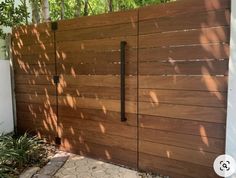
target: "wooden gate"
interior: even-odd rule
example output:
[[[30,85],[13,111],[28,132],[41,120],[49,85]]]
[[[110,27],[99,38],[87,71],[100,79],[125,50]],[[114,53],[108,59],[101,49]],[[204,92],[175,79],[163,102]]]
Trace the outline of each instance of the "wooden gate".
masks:
[[[227,79],[229,47],[229,28],[230,0],[181,0],[176,2],[161,5],[146,7],[135,10],[60,21],[56,23],[46,23],[35,26],[19,27],[13,30],[12,40],[15,74],[18,127],[19,131],[31,130],[44,137],[45,136],[53,140],[61,141],[60,149],[69,151],[146,171],[158,172],[173,177],[191,177],[195,178],[204,177],[217,177],[212,168],[213,160],[220,154],[224,153],[226,112]],[[127,42],[125,50],[125,108],[127,121],[121,122],[121,75],[121,41]]]
[[[226,0],[182,0],[178,2],[162,5],[143,8],[139,9],[139,63],[138,67],[139,75],[139,105],[138,109],[139,117],[139,168],[148,171],[160,172],[171,177],[197,177],[195,178],[217,177],[213,170],[213,163],[215,158],[220,154],[224,153],[225,137],[226,107],[227,80],[229,43],[229,16],[230,1]]]
[[[38,25],[23,26],[13,29],[12,36],[12,52],[14,65],[15,83],[16,104],[17,114],[17,128],[20,133],[27,131],[36,133],[40,136],[45,137],[53,141],[57,135],[57,122],[56,87],[53,81],[53,76],[56,74],[55,67],[54,37],[50,22]]]
[[[59,132],[62,143],[61,148],[69,151],[73,151],[85,155],[113,162],[130,166],[136,168],[137,164],[137,109],[136,105],[137,95],[137,18],[137,11],[131,11],[127,12],[121,12],[96,16],[79,18],[71,20],[59,21],[56,33],[57,61],[57,70],[60,77],[60,83],[58,87],[58,100],[59,104],[58,109]],[[120,79],[120,45],[121,41],[127,41],[126,52],[126,110],[127,122],[121,122],[120,113],[120,90],[121,86]]]

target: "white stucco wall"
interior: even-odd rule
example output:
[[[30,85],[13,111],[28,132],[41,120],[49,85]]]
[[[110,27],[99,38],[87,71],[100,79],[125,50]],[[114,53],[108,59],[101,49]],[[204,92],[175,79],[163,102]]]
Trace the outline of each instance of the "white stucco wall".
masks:
[[[12,96],[11,86],[10,67],[10,61],[8,60],[0,60],[0,73],[1,71],[0,79],[1,83],[0,88],[0,134],[4,133],[8,133],[13,132],[14,128],[13,119],[13,115]]]
[[[236,2],[235,0],[231,0],[231,29],[230,50],[229,70],[228,91],[228,102],[227,117],[226,136],[226,154],[227,154],[231,156],[236,160]],[[232,178],[236,178],[236,172],[235,174],[230,177]]]

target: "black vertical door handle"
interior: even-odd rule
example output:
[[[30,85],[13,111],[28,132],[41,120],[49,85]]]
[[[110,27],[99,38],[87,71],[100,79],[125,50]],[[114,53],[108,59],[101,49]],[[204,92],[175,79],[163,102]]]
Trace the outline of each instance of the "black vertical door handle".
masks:
[[[120,112],[121,122],[124,122],[128,119],[125,116],[125,56],[126,56],[125,52],[125,48],[127,44],[127,42],[125,41],[121,41],[120,44]]]

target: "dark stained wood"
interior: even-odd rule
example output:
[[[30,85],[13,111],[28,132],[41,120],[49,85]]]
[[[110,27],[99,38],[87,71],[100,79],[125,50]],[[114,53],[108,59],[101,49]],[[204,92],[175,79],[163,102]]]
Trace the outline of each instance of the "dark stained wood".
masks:
[[[166,117],[162,117],[145,115],[139,115],[139,127],[143,128],[154,129],[165,131],[167,131],[188,135],[192,135],[209,137],[221,139],[225,139],[225,124],[215,123],[200,121],[187,120],[170,118]]]

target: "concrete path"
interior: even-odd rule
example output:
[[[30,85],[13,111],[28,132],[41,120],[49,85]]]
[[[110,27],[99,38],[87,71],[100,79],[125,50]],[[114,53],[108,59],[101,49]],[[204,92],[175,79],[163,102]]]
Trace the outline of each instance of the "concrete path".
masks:
[[[54,178],[134,178],[153,177],[151,176],[145,176],[141,175],[136,171],[128,169],[118,166],[88,158],[76,155],[71,155],[70,157],[64,165],[54,176]],[[157,176],[155,176],[155,178],[160,178]]]

